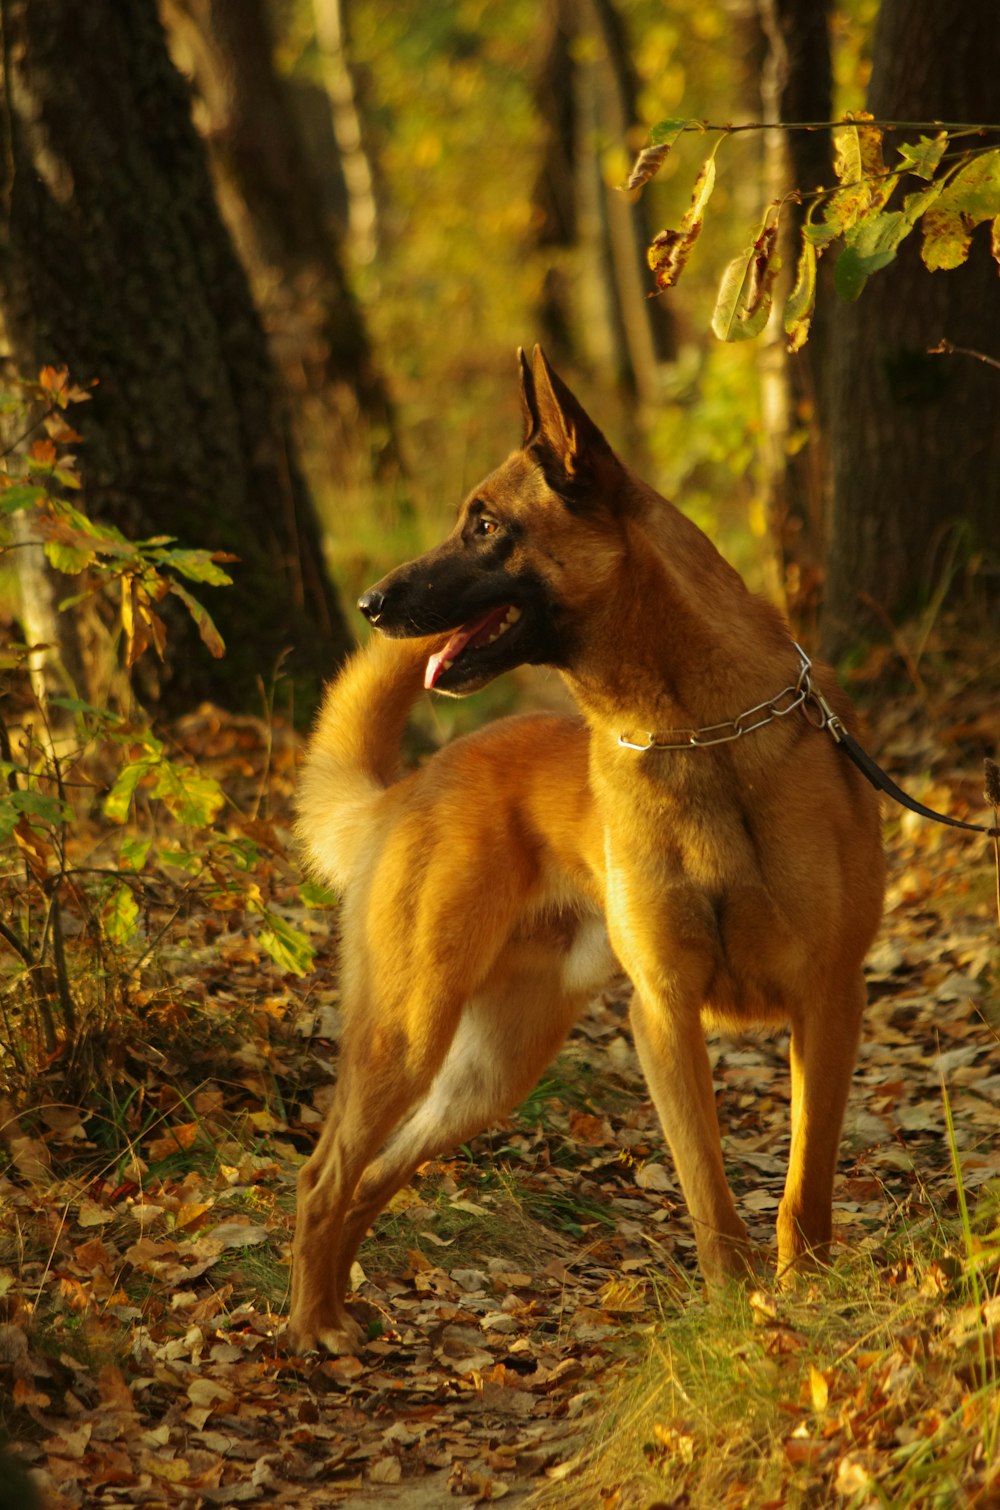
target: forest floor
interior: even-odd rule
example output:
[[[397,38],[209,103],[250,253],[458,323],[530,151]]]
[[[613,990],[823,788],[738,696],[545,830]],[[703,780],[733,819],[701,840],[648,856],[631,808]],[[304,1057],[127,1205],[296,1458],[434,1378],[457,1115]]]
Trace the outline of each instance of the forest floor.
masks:
[[[179,919],[131,986],[129,1040],[91,1041],[89,1063],[52,1067],[20,1101],[19,1139],[8,1130],[9,1165],[0,1172],[0,1377],[4,1424],[51,1510],[117,1506],[379,1506],[431,1510],[460,1501],[619,1506],[694,1505],[713,1444],[671,1351],[723,1325],[744,1370],[766,1366],[778,1394],[768,1505],[924,1504],[877,1493],[922,1442],[962,1457],[954,1472],[969,1494],[939,1503],[1000,1505],[994,1419],[1000,1328],[1000,1062],[1000,963],[989,842],[887,811],[890,882],[885,924],[868,966],[871,1004],[846,1124],[836,1189],[834,1270],[789,1299],[775,1291],[773,1268],[750,1296],[705,1302],[694,1275],[694,1239],[629,1038],[624,994],[597,1004],[511,1124],[426,1167],[392,1204],[361,1251],[357,1307],[372,1337],[362,1357],[297,1357],[283,1348],[295,1173],[327,1106],[339,1028],[334,913],[305,909],[284,852],[295,744],[279,740],[270,753],[272,892],[319,951],[311,974],[282,976],[235,915],[195,909]],[[753,1238],[770,1251],[788,1148],[787,1042],[782,1036],[711,1040],[727,1166]],[[946,680],[930,703],[906,695],[884,705],[866,741],[925,802],[982,821],[981,753],[998,728],[974,692]],[[191,753],[227,785],[256,781],[263,758],[253,726],[202,716],[179,732]],[[707,1504],[757,1504],[743,1459],[717,1481]],[[861,1314],[876,1290],[894,1305],[886,1335]],[[958,1239],[956,1156],[972,1217]],[[616,1440],[631,1442],[624,1465],[613,1457]],[[848,1303],[838,1271],[854,1274]],[[5,1510],[30,1503],[0,1495]]]

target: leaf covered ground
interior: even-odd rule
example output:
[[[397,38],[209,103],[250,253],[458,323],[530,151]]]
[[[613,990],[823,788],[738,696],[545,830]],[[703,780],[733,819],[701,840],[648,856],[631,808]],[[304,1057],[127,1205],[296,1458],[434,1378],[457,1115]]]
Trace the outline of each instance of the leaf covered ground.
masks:
[[[296,744],[254,723],[202,715],[177,730],[186,757],[221,782],[238,812],[268,774],[266,815],[249,819],[268,913],[310,937],[317,959],[306,975],[282,974],[231,895],[146,896],[133,972],[120,996],[123,1017],[60,1047],[30,1083],[12,1071],[2,1106],[5,1164],[0,1170],[0,1370],[4,1426],[51,1510],[101,1506],[443,1506],[462,1500],[601,1505],[1000,1505],[997,1354],[1000,1349],[1000,976],[992,852],[986,841],[887,813],[891,877],[886,923],[870,962],[871,1005],[845,1131],[836,1196],[835,1272],[785,1296],[765,1270],[758,1291],[706,1303],[695,1278],[693,1238],[629,1039],[623,996],[598,1003],[514,1121],[422,1170],[363,1247],[355,1284],[371,1338],[363,1359],[295,1357],[284,1350],[294,1178],[327,1107],[338,1033],[335,909],[306,905],[288,842]],[[787,1154],[788,1078],[783,1038],[714,1039],[712,1046],[729,1174],[755,1239],[770,1249]],[[974,687],[943,679],[937,700],[903,695],[882,707],[868,740],[925,802],[983,820],[980,761],[997,731]]]

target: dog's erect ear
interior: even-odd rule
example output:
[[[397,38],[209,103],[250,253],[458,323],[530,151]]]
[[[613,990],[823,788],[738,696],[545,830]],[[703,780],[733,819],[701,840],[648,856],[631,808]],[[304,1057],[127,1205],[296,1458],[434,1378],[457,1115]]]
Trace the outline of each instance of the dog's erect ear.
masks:
[[[521,394],[525,425],[524,447],[534,450],[554,490],[582,505],[587,488],[594,482],[595,467],[602,461],[615,462],[614,454],[603,434],[590,418],[570,390],[550,366],[541,348],[536,346],[529,366],[523,352],[519,353],[521,372]]]
[[[521,447],[526,449],[536,437],[539,431],[540,425],[533,374],[523,348],[519,347],[517,353],[519,366],[521,407],[524,424],[524,433]]]

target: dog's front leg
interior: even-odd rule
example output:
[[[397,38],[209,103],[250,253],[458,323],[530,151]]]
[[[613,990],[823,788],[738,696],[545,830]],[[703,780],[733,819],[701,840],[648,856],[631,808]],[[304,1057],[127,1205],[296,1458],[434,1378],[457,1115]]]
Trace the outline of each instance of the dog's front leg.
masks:
[[[645,1001],[637,990],[632,1002],[631,1019],[636,1049],[670,1147],[690,1217],[694,1224],[700,1267],[710,1285],[746,1275],[752,1266],[747,1230],[737,1213],[725,1174],[710,1063],[698,1009],[693,1005]]]
[[[825,982],[800,1016],[793,1021],[790,1047],[792,1136],[786,1184],[777,1222],[779,1274],[827,1259],[832,1232],[832,1197],[843,1117],[849,1092],[867,994],[863,976],[855,972],[845,972],[846,978]]]

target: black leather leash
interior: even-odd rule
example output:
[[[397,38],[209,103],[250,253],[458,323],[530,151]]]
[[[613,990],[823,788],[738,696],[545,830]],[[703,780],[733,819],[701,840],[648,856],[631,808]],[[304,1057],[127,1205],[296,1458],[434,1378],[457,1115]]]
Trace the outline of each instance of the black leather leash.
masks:
[[[926,818],[956,828],[983,833],[996,838],[1000,833],[997,828],[960,820],[941,813],[923,804],[902,790],[853,737],[833,711],[823,694],[810,681],[809,688],[810,700],[816,703],[823,717],[823,726],[870,783],[902,806]]]

